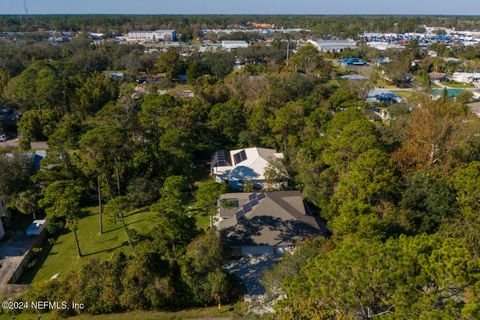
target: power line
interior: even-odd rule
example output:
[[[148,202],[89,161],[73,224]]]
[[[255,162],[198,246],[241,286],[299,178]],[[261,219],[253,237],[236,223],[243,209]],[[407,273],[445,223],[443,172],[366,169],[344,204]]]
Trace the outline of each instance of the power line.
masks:
[[[24,9],[25,15],[29,15],[29,11],[26,0],[23,0]]]

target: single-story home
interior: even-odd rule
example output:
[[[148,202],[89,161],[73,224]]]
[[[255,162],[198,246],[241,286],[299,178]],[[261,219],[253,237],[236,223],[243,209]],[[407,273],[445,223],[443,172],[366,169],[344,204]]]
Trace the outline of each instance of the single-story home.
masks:
[[[349,57],[351,58],[347,58],[339,60],[339,63],[344,66],[363,66],[367,65],[367,63],[364,59],[353,57]]]
[[[325,236],[325,232],[320,220],[312,214],[299,191],[275,191],[277,192],[243,193],[234,193],[224,194],[219,197],[217,205],[217,214],[215,224],[218,231],[224,240],[233,250],[237,255],[260,255],[280,253],[293,247],[295,243],[312,237]]]
[[[370,102],[389,103],[401,103],[404,101],[401,97],[394,93],[389,91],[376,89],[369,92],[366,101]]]
[[[358,74],[347,74],[349,75],[344,75],[340,77],[341,79],[345,80],[358,81],[367,80],[368,78],[362,75]]]
[[[480,117],[480,102],[474,102],[476,103],[472,103],[468,104],[468,106],[473,114],[478,117]]]
[[[470,73],[460,72],[456,72],[451,76],[451,80],[453,81],[465,83],[479,83],[480,81],[480,73]]]
[[[235,190],[240,190],[246,182],[253,184],[258,189],[269,188],[279,188],[286,183],[287,174],[282,164],[283,154],[271,149],[254,147],[243,149],[235,150],[228,152],[221,150],[215,152],[212,158],[211,165],[211,175],[219,182],[226,181],[230,187]],[[281,171],[278,176],[283,176],[285,179],[275,180],[271,180],[271,177],[266,177],[268,169],[272,167],[272,164],[276,165],[275,169]]]
[[[430,74],[429,72],[429,76],[432,82],[436,83],[437,82],[444,82],[448,80],[448,78],[446,74],[444,73],[435,72],[431,72]]]

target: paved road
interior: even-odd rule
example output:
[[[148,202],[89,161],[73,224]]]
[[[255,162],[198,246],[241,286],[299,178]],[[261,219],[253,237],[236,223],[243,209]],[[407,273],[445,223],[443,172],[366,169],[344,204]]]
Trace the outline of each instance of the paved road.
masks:
[[[31,148],[34,150],[47,150],[48,148],[48,146],[46,142],[32,142],[31,144]],[[15,140],[9,140],[5,142],[0,142],[0,148],[3,147],[17,147],[19,146],[19,142],[18,139],[13,139]]]

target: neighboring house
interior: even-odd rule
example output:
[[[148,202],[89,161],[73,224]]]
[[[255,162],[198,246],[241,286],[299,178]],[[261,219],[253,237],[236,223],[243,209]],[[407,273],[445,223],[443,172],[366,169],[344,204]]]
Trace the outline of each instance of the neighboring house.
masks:
[[[358,74],[351,74],[347,75],[344,75],[340,77],[341,79],[346,80],[357,81],[368,80],[368,78],[362,75]]]
[[[314,237],[325,236],[320,220],[312,215],[300,192],[296,191],[278,191],[262,193],[238,193],[224,194],[219,197],[217,215],[215,224],[219,233],[224,240],[233,250],[236,255],[260,255],[280,253],[294,246],[296,242]]]
[[[447,81],[448,79],[447,75],[445,73],[433,72],[432,72],[428,74],[430,78],[433,83],[438,83]]]
[[[339,60],[339,63],[343,66],[363,66],[367,65],[367,63],[364,59],[353,57],[349,57],[351,58],[347,58]]]
[[[16,159],[13,157],[15,157],[19,155],[23,157],[31,157],[34,171],[37,171],[41,169],[41,164],[42,160],[46,157],[48,151],[44,150],[37,150],[33,152],[24,152],[16,154],[12,153],[7,153],[6,152],[5,157],[9,159]]]
[[[111,79],[121,80],[125,79],[125,74],[123,72],[115,71],[104,71],[103,74],[108,77],[113,78]]]
[[[2,220],[1,218],[4,217],[6,217],[7,211],[7,206],[5,201],[1,196],[0,198],[0,241],[5,236],[5,232]]]
[[[396,94],[392,92],[381,90],[372,90],[368,95],[366,100],[369,102],[390,103],[402,103],[403,99],[401,97]]]
[[[480,102],[474,102],[476,103],[472,103],[468,104],[468,106],[473,114],[478,117],[480,117]]]
[[[245,182],[253,184],[257,189],[270,188],[279,188],[286,183],[287,175],[281,161],[284,155],[273,149],[259,148],[255,147],[254,148],[240,149],[227,152],[220,150],[214,153],[211,164],[211,175],[219,182],[225,181],[229,183],[230,189],[239,190],[243,187]],[[272,165],[277,165],[281,167],[276,170],[282,171],[277,175],[285,178],[282,179],[270,180],[272,177],[266,177],[268,168],[272,167]]]
[[[480,73],[468,73],[460,72],[456,72],[451,76],[451,80],[458,82],[465,83],[479,83],[480,81]]]

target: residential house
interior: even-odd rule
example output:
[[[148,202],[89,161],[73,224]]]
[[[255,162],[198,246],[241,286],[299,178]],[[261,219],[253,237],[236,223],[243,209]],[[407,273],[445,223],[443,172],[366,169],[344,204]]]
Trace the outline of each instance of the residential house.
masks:
[[[363,66],[367,65],[367,63],[364,59],[353,57],[349,58],[346,58],[338,61],[343,66]]]
[[[368,78],[362,75],[358,74],[347,74],[349,75],[344,75],[339,78],[345,80],[357,81],[368,80]]]
[[[404,101],[401,97],[394,93],[389,91],[376,89],[369,92],[369,93],[366,100],[369,102],[390,103],[400,103]]]
[[[215,225],[219,233],[227,245],[231,247],[235,255],[271,255],[275,253],[282,253],[295,245],[295,243],[312,237],[325,236],[325,230],[319,218],[313,215],[304,200],[300,192],[296,191],[275,191],[277,192],[245,193],[234,193],[224,194],[219,197]]]
[[[448,79],[447,75],[445,73],[433,72],[432,72],[428,74],[430,78],[433,83],[438,83],[447,81]]]
[[[480,117],[480,102],[474,102],[476,103],[472,103],[468,104],[468,106],[473,114],[478,117]]]
[[[460,72],[456,72],[451,76],[451,80],[458,82],[465,83],[480,83],[480,73],[470,73]]]
[[[247,182],[253,184],[257,189],[270,188],[279,188],[286,183],[287,174],[281,163],[284,155],[273,149],[259,148],[255,147],[253,148],[241,149],[228,152],[221,150],[215,152],[212,158],[211,165],[211,175],[219,182],[226,181],[233,190],[240,190]],[[285,179],[273,179],[266,176],[268,169],[274,167],[271,165],[276,165],[275,170],[279,171],[277,176]]]

